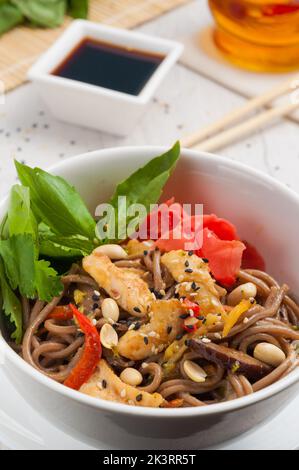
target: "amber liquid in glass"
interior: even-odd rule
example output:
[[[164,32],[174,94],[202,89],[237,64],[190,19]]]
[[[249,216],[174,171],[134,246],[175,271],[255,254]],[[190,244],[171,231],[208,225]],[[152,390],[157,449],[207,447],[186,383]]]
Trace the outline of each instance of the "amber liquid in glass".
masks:
[[[210,7],[216,21],[217,27],[214,34],[215,41],[219,49],[235,64],[254,71],[267,72],[279,72],[299,69],[299,0],[209,0]]]

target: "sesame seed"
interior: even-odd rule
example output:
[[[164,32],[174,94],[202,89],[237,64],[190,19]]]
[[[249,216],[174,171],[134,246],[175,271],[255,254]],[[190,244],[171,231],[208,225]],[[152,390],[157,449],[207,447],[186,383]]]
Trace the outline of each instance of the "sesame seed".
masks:
[[[107,381],[106,380],[102,380],[102,385],[103,389],[106,389],[107,387]]]
[[[205,258],[202,258],[203,262],[205,263],[209,263],[209,259]]]
[[[191,285],[191,287],[194,291],[195,290],[197,286],[195,282],[193,281]]]
[[[188,253],[188,256],[192,256],[193,255],[193,251],[191,249]]]
[[[193,269],[189,268],[187,268],[186,270],[185,268],[185,273],[193,273]]]
[[[148,254],[148,250],[144,250],[143,254],[145,255],[143,256],[147,256]]]
[[[94,294],[98,296],[99,298],[100,296],[100,292],[96,290],[94,290]]]
[[[185,262],[185,267],[189,267],[189,262],[187,259]]]
[[[156,300],[156,296],[155,296],[154,292],[151,293],[153,300]]]
[[[172,326],[168,326],[167,329],[167,334],[170,334],[172,331]]]
[[[134,330],[133,329],[135,328],[135,324],[133,323],[129,326],[128,331]]]
[[[182,274],[178,276],[178,280],[179,282],[183,281],[184,277],[184,275]]]
[[[153,345],[151,349],[151,351],[154,355],[156,351],[156,350],[155,346]]]
[[[248,317],[245,317],[243,321],[244,324],[248,323],[249,320]]]
[[[101,297],[95,294],[92,296],[92,300],[95,302],[99,301],[100,298]]]
[[[189,317],[189,313],[186,313],[181,315],[180,314],[179,318],[184,319],[188,318]]]
[[[103,387],[101,382],[99,382],[95,385],[100,389],[98,390],[103,390]]]
[[[93,318],[92,323],[95,327],[97,323],[97,321],[98,320],[94,319]]]
[[[214,338],[221,339],[222,339],[222,335],[218,332],[216,332],[214,336],[216,337]]]
[[[122,389],[120,393],[121,398],[125,398],[126,396],[126,390],[124,389]]]
[[[209,338],[208,338],[202,338],[202,342],[207,344],[212,342],[211,341]]]
[[[145,362],[144,363],[143,362],[141,366],[143,369],[147,368],[148,364]]]
[[[149,343],[149,341],[147,337],[144,337],[144,341],[145,345],[148,345]]]
[[[98,303],[94,303],[92,309],[95,310],[99,308],[99,304]]]
[[[141,324],[142,323],[139,322],[135,323],[133,330],[134,329],[136,331],[140,329],[141,325]]]
[[[140,308],[136,306],[136,307],[133,308],[134,311],[138,313],[141,313],[141,309]]]
[[[177,341],[181,340],[183,337],[184,336],[183,333],[181,333],[177,335],[176,338]]]
[[[163,296],[165,296],[166,293],[164,289],[161,289],[159,293]]]
[[[144,395],[140,394],[136,396],[136,401],[139,402],[142,400],[143,396]]]
[[[185,346],[187,347],[190,347],[191,342],[188,338],[185,342]]]

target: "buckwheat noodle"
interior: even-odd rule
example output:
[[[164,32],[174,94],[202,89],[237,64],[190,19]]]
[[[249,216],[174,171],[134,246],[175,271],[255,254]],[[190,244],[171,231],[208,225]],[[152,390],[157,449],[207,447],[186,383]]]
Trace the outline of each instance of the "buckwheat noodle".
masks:
[[[236,286],[251,282],[257,287],[257,303],[238,319],[237,323],[223,339],[221,335],[224,325],[221,320],[216,324],[207,327],[207,340],[217,345],[224,345],[232,350],[252,356],[255,346],[261,342],[274,345],[284,352],[286,359],[277,367],[272,367],[264,377],[254,380],[237,370],[229,369],[225,363],[207,360],[199,353],[191,349],[187,342],[182,342],[181,346],[172,359],[173,367],[169,369],[165,368],[164,352],[152,356],[145,361],[130,361],[103,348],[103,356],[118,376],[126,367],[133,367],[139,370],[144,378],[138,390],[150,393],[159,392],[165,400],[166,406],[207,406],[252,394],[278,381],[297,367],[299,363],[297,352],[299,343],[299,306],[288,294],[288,286],[280,284],[266,272],[250,269],[240,271]],[[102,317],[101,303],[108,296],[86,272],[78,265],[73,265],[68,274],[62,278],[64,289],[60,295],[47,304],[37,299],[34,302],[25,298],[21,299],[25,329],[21,351],[13,344],[14,349],[18,351],[26,362],[47,376],[58,382],[63,383],[79,360],[84,349],[84,336],[72,319],[64,321],[49,319],[49,315],[56,306],[74,302],[74,296],[77,289],[84,293],[84,308],[99,330],[108,320]],[[117,268],[138,270],[151,289],[154,298],[167,300],[176,297],[176,284],[161,262],[160,250],[152,249],[123,261],[115,261]],[[133,316],[121,310],[120,319],[114,326],[119,336],[125,334],[133,322],[147,323],[148,319],[137,312]],[[184,365],[187,360],[195,362],[205,370],[207,377],[203,382],[197,383],[189,379],[185,372]],[[226,302],[227,292],[217,285],[224,306]],[[94,292],[100,293],[100,299],[95,309]]]

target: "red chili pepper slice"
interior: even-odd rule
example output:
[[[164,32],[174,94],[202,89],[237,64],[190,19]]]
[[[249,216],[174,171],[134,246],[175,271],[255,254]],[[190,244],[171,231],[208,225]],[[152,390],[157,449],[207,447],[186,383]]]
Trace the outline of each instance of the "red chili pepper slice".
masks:
[[[69,305],[65,305],[67,306],[58,306],[48,315],[47,319],[61,320],[62,321],[71,320],[73,317],[73,313]]]
[[[199,315],[200,311],[200,307],[197,303],[193,302],[186,298],[182,303],[183,308],[194,311],[193,312],[195,317],[196,317]]]
[[[95,370],[102,353],[100,338],[98,331],[88,318],[83,314],[71,303],[69,306],[74,316],[77,320],[81,329],[85,335],[85,342],[83,354],[78,364],[74,367],[69,376],[64,383],[66,386],[75,390],[79,390],[83,384],[87,382]]]
[[[183,329],[189,333],[195,333],[193,332],[197,331],[198,327],[196,324],[192,325],[189,325],[183,324]]]

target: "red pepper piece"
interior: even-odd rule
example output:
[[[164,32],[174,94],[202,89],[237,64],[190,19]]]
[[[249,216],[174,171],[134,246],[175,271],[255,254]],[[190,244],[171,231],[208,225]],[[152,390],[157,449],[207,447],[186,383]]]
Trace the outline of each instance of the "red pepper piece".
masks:
[[[194,311],[193,312],[195,317],[199,316],[200,311],[200,307],[197,303],[193,302],[186,298],[182,303],[183,308]]]
[[[62,321],[71,320],[73,317],[73,313],[69,305],[65,305],[67,306],[58,306],[48,315],[47,319],[61,320]]]
[[[77,320],[81,329],[85,335],[85,342],[83,354],[77,365],[74,367],[69,376],[63,384],[75,390],[79,390],[84,383],[86,383],[94,372],[101,357],[102,350],[99,333],[96,328],[87,317],[78,310],[74,305],[70,304],[69,306],[74,316]]]

